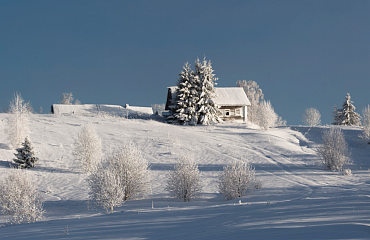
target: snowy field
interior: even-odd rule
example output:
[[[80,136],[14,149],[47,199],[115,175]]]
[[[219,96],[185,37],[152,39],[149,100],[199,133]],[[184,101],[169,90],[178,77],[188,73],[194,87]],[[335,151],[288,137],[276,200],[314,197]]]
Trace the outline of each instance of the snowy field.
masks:
[[[365,143],[358,137],[361,129],[352,127],[342,127],[352,155],[352,162],[348,166],[352,171],[352,175],[346,177],[341,173],[324,170],[322,166],[317,165],[317,157],[313,148],[320,142],[321,134],[327,127],[312,128],[304,127],[281,127],[265,131],[239,123],[226,123],[213,126],[198,126],[194,127],[176,126],[150,120],[145,120],[102,117],[38,115],[30,115],[31,138],[36,154],[40,159],[36,168],[27,170],[40,191],[45,195],[44,209],[46,212],[43,220],[35,223],[5,226],[5,217],[0,215],[0,239],[223,239],[370,239],[370,145]],[[86,182],[86,175],[79,170],[73,154],[74,143],[82,125],[91,121],[102,140],[104,154],[110,152],[125,142],[131,141],[137,145],[150,164],[153,176],[152,193],[141,199],[127,201],[122,207],[116,208],[114,213],[108,215],[105,210],[88,204],[88,188]],[[169,197],[165,190],[166,172],[172,169],[180,155],[190,156],[194,157],[199,166],[204,187],[204,193],[200,199],[186,203]],[[255,191],[250,195],[229,201],[224,200],[217,190],[217,178],[222,168],[235,159],[247,161],[255,168],[257,177],[263,184],[263,188]],[[2,180],[9,170],[15,151],[8,148],[5,132],[7,114],[0,114],[0,180]]]

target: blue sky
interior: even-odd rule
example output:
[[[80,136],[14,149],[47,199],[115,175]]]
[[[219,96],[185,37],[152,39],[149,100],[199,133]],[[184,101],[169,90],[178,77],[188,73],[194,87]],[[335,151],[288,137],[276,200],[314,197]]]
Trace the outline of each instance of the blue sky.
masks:
[[[175,85],[184,62],[194,63],[196,57],[210,59],[220,87],[234,87],[237,80],[253,80],[257,82],[279,115],[293,125],[301,124],[302,114],[307,107],[316,107],[321,112],[323,124],[331,123],[331,113],[335,104],[340,107],[349,91],[359,114],[370,102],[370,30],[370,1],[324,1],[177,1],[88,1],[78,0],[52,1],[16,1],[0,0],[0,110],[8,104],[14,92],[21,92],[24,99],[31,102],[36,111],[41,105],[45,112],[49,112],[50,105],[59,102],[63,92],[71,92],[83,103],[112,104],[146,106],[156,103],[165,103],[167,86]]]

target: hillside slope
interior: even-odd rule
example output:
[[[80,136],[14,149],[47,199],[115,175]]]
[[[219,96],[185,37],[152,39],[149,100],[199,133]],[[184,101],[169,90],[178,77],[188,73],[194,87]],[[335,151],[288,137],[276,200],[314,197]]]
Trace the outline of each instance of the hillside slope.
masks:
[[[369,197],[370,169],[370,146],[363,143],[358,137],[360,129],[347,127],[343,129],[352,154],[352,162],[348,167],[352,169],[353,176],[344,176],[340,173],[323,170],[322,166],[316,165],[317,157],[313,149],[320,141],[321,132],[327,127],[308,128],[304,127],[282,127],[265,131],[248,127],[240,123],[227,123],[214,126],[176,126],[149,120],[76,116],[30,115],[31,141],[40,160],[37,167],[28,171],[45,197],[45,218],[42,222],[9,226],[4,226],[5,216],[0,216],[0,239],[152,239],[229,239],[233,238],[270,239],[370,239],[369,219],[370,215]],[[128,201],[112,214],[107,214],[105,210],[88,205],[88,188],[86,182],[86,175],[79,170],[72,152],[81,125],[91,121],[102,140],[104,154],[112,151],[125,142],[133,142],[140,148],[144,156],[150,163],[153,176],[152,193],[143,199]],[[166,182],[166,172],[172,170],[180,155],[191,156],[196,160],[201,171],[205,194],[194,202],[185,203],[169,197],[164,190]],[[230,201],[225,201],[217,191],[217,177],[222,168],[235,159],[247,161],[255,168],[257,177],[263,182],[263,188],[255,191],[250,195]],[[0,181],[9,172],[14,150],[10,150],[7,144],[5,131],[7,114],[0,114]]]

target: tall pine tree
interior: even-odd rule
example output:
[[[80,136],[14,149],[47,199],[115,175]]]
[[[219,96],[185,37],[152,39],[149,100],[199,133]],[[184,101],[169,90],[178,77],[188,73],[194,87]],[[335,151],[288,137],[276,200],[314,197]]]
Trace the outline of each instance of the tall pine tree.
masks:
[[[215,98],[215,94],[214,85],[216,85],[215,81],[219,80],[217,79],[213,73],[215,71],[212,69],[211,62],[205,59],[201,62],[197,58],[195,65],[195,74],[199,79],[198,92],[199,96],[199,100],[197,104],[197,112],[199,117],[198,124],[208,125],[210,124],[222,122],[221,118],[218,116],[219,110],[217,106],[213,100]]]
[[[334,116],[333,118],[335,122],[332,124],[337,125],[353,126],[357,126],[361,125],[361,116],[357,113],[355,111],[355,106],[353,105],[353,101],[351,101],[351,97],[349,93],[347,93],[346,99],[342,105],[342,109],[335,109],[333,114]]]

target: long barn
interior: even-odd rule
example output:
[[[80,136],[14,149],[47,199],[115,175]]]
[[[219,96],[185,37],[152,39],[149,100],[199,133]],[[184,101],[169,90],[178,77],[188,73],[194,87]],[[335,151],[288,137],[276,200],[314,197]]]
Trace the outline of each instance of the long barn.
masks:
[[[247,121],[247,107],[251,105],[242,87],[214,87],[215,91],[216,97],[214,101],[219,108],[221,112],[220,116],[223,121],[238,120]],[[176,99],[176,93],[177,87],[173,86],[168,88],[167,98],[165,110],[169,110],[169,114],[172,115],[173,107],[175,104],[174,100]]]

